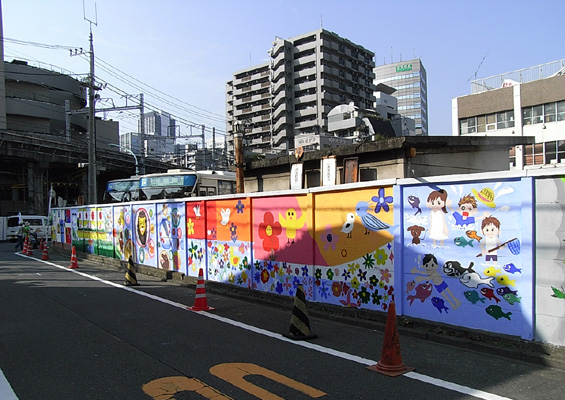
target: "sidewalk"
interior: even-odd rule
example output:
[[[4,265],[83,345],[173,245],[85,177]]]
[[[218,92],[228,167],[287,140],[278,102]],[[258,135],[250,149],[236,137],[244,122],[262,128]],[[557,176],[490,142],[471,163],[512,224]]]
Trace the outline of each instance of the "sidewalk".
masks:
[[[397,320],[399,335],[426,340],[493,355],[534,363],[539,365],[557,368],[565,371],[565,347],[559,347],[481,331],[461,329],[450,325],[442,325],[412,318],[399,316]],[[322,318],[384,332],[386,321],[386,314],[368,310],[340,307],[319,303],[308,303],[309,313],[312,317]],[[211,281],[206,281],[206,291],[231,297],[250,302],[257,302],[279,308],[292,309],[294,299]],[[136,265],[137,274],[149,276],[168,284],[196,288],[197,278],[185,276],[181,273],[148,267],[141,265]],[[81,267],[116,270],[125,272],[127,268],[126,262],[105,257],[77,252],[78,263]],[[59,264],[70,263],[71,251],[56,246],[49,248],[49,260]],[[14,244],[9,242],[1,242],[2,251],[13,251]],[[43,253],[39,250],[33,250],[33,257],[41,259]]]

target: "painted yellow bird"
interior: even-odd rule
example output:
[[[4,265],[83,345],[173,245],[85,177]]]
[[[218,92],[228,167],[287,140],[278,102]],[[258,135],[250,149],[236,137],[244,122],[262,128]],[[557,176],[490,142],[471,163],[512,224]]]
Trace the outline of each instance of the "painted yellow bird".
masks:
[[[296,236],[296,231],[300,229],[304,226],[306,218],[306,214],[302,214],[298,219],[295,209],[290,208],[285,211],[285,216],[279,213],[279,221],[282,227],[286,229],[287,243],[293,243]]]

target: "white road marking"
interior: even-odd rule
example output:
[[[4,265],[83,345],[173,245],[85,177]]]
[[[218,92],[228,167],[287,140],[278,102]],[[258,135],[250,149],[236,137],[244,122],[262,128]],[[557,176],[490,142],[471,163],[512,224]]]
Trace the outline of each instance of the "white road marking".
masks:
[[[111,286],[179,308],[243,329],[275,339],[299,346],[351,361],[359,363],[365,366],[374,365],[377,361],[361,357],[304,341],[296,341],[286,338],[282,334],[269,331],[210,313],[201,311],[198,312],[188,309],[189,306],[166,299],[147,293],[91,275],[50,262],[38,259],[17,253],[17,255],[55,267],[102,283]],[[416,380],[474,397],[486,400],[512,400],[509,398],[443,380],[431,377],[415,372],[408,372],[400,376]],[[1,391],[3,374],[0,378],[0,389]],[[7,399],[13,399],[7,396]],[[17,396],[13,398],[17,400]]]
[[[6,378],[2,370],[0,368],[0,399],[5,400],[18,400],[18,399]]]

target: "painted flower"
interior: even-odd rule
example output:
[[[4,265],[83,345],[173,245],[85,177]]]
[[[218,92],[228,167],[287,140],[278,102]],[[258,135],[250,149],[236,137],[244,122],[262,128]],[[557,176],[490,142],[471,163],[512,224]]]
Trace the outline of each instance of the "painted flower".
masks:
[[[302,276],[308,277],[307,276],[309,275],[308,266],[307,267],[306,265],[302,267]]]
[[[374,208],[375,213],[379,213],[382,210],[389,213],[390,209],[389,204],[393,204],[393,197],[391,196],[385,196],[385,190],[384,188],[380,188],[378,194],[378,196],[374,196],[372,197],[372,201],[376,203],[375,210]]]
[[[381,304],[382,297],[383,296],[379,295],[378,290],[375,290],[373,294],[372,295],[372,303],[377,305]]]
[[[301,284],[299,279],[297,278],[299,277],[294,277],[293,280],[292,284],[294,288],[296,288]]]
[[[294,271],[295,273],[295,275],[299,275],[300,271],[298,267],[296,267]]]
[[[345,270],[344,270],[342,274],[342,275],[344,278],[346,280],[351,278],[351,273],[349,271]]]
[[[231,225],[229,229],[231,234],[231,238],[234,243],[236,242],[238,237],[237,232],[237,226],[233,223],[231,223]]]
[[[214,241],[217,237],[217,233],[215,228],[213,227],[210,231],[210,236]]]
[[[345,294],[349,293],[350,289],[351,289],[349,285],[346,284],[348,283],[343,283],[342,286],[342,290],[344,295],[347,295]]]
[[[235,283],[235,276],[234,274],[230,272],[229,276],[228,277],[228,281],[233,284]]]
[[[189,253],[193,256],[195,256],[197,252],[198,248],[194,242],[191,242],[191,244],[188,250],[189,250]]]
[[[194,221],[193,223],[192,218],[189,218],[187,222],[187,235],[193,235],[195,231],[194,230]]]
[[[369,253],[364,256],[363,257],[363,264],[366,269],[368,269],[374,267],[375,263],[375,259],[373,258],[372,253]]]
[[[387,260],[387,255],[385,250],[383,249],[378,249],[376,252],[376,256],[377,264],[380,265],[385,265]]]
[[[202,248],[198,249],[197,254],[197,258],[200,260],[198,261],[202,261],[204,254],[202,249],[200,249]]]
[[[262,244],[263,248],[266,252],[274,251],[279,249],[279,240],[278,235],[280,235],[282,231],[281,225],[278,221],[274,221],[273,213],[267,211],[264,215],[263,222],[259,224],[259,238],[263,240]]]
[[[283,293],[284,289],[283,290],[283,286],[281,282],[277,282],[275,291],[279,294],[279,295]]]
[[[371,297],[371,295],[367,290],[365,287],[362,287],[360,292],[359,295],[360,299],[363,304],[367,304],[369,301]]]
[[[367,271],[359,270],[357,275],[359,279],[360,283],[361,282],[367,279],[366,278]]]
[[[346,249],[342,249],[341,252],[341,256],[345,258],[347,255],[347,251]]]
[[[238,202],[236,206],[235,207],[238,214],[241,213],[243,213],[245,206],[240,199]]]
[[[290,264],[289,263],[286,267],[286,273],[287,275],[291,275],[292,273],[292,268]],[[283,265],[284,267],[284,264]]]
[[[370,285],[374,286],[378,284],[379,280],[378,279],[375,275],[372,275],[369,279],[369,281]]]
[[[354,289],[358,289],[360,285],[360,283],[357,277],[353,277],[350,282],[351,285]]]
[[[264,284],[268,282],[270,277],[268,272],[267,269],[263,269],[261,273],[261,280]]]
[[[245,282],[247,281],[248,277],[247,273],[245,272],[247,271],[243,271],[240,276],[241,276],[242,281]]]
[[[325,232],[320,235],[321,240],[324,244],[324,250],[326,250],[330,249],[335,251],[336,249],[336,244],[340,238],[336,235],[332,234],[332,229],[331,225],[326,225],[325,230]]]
[[[325,285],[325,282],[322,282],[322,284],[319,288],[319,293],[321,297],[327,299],[328,297],[328,289]]]
[[[317,279],[321,279],[322,277],[322,272],[320,268],[317,268],[315,271],[315,278]]]
[[[348,271],[353,274],[356,271],[360,268],[358,263],[350,263],[352,264],[348,264]]]
[[[389,283],[389,279],[393,276],[390,273],[388,268],[385,269],[380,271],[381,273],[381,280],[387,282],[385,283]]]
[[[326,275],[328,279],[329,280],[333,280],[334,274],[334,272],[330,269],[328,269],[326,273]]]
[[[341,282],[333,282],[332,287],[332,292],[335,297],[340,297],[342,293],[342,285],[339,283]]]

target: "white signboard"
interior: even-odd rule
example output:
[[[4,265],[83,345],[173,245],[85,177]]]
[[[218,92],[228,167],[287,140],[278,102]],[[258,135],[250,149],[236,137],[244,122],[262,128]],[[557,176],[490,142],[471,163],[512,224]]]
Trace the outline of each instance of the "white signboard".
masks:
[[[291,166],[290,183],[290,189],[302,189],[303,179],[303,164],[301,163],[296,163]]]
[[[322,172],[322,186],[332,186],[336,184],[336,158],[332,157],[333,158],[324,158],[321,160],[322,164],[321,168]]]

